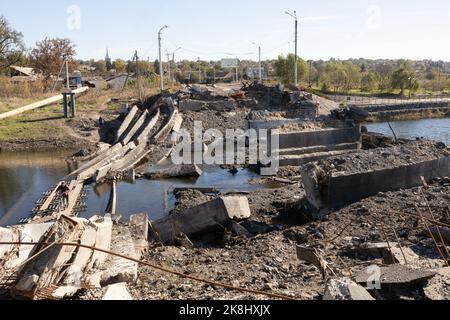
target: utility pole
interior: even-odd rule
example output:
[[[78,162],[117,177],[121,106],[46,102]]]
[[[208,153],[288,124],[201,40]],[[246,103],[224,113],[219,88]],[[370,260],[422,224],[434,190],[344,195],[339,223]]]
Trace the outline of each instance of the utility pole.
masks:
[[[69,74],[68,57],[67,55],[64,55],[66,70],[66,82],[67,90],[70,90],[70,85]]]
[[[171,77],[171,66],[170,53],[167,51],[166,51],[168,71],[168,76],[169,82],[172,78]]]
[[[139,59],[137,50],[136,49],[134,58],[136,62],[136,78],[138,93],[140,101],[143,102],[143,97],[141,87],[140,76],[140,72]]]
[[[261,53],[261,48],[259,45],[259,79],[261,84],[263,82],[262,77],[262,68]]]
[[[178,48],[177,49],[173,51],[172,56],[173,67],[172,74],[172,86],[176,85],[175,84],[175,73],[176,69],[175,58],[175,52],[176,52],[181,49],[183,48],[180,47]]]
[[[166,25],[159,30],[158,35],[159,53],[160,71],[160,90],[163,91],[164,91],[164,74],[162,58],[162,52],[161,39],[161,35],[163,30],[168,28],[168,26]]]
[[[311,89],[312,85],[312,74],[311,76],[312,70],[312,60],[310,60],[309,63],[309,86]]]
[[[261,46],[255,43],[253,43],[254,45],[258,47],[259,60],[258,64],[259,72],[259,81],[260,83],[264,82],[262,80],[262,69],[261,52]]]
[[[239,83],[239,62],[236,67],[236,82]],[[238,59],[236,56],[236,60],[238,61]]]
[[[285,13],[295,19],[295,63],[294,70],[295,86],[298,86],[298,20],[296,11],[294,11],[294,14],[292,14],[288,12]]]

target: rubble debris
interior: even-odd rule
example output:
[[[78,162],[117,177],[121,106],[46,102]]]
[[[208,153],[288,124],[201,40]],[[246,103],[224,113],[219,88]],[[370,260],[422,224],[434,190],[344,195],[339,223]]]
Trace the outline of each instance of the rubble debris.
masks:
[[[137,106],[133,106],[126,116],[124,120],[121,125],[116,134],[116,139],[115,143],[117,143],[123,139],[126,131],[130,126],[132,122],[137,114],[139,110]]]
[[[142,252],[146,250],[148,246],[148,238],[149,222],[147,213],[143,213],[139,214],[131,215],[129,223],[129,228],[133,237],[134,242],[134,246],[137,252],[136,253],[139,258],[142,254]]]
[[[107,214],[103,217],[94,216],[89,220],[94,223],[97,228],[97,235],[95,243],[97,248],[105,250],[111,250],[111,243],[113,222],[110,214]],[[108,256],[106,253],[95,251],[92,256],[90,264],[91,268],[95,267],[97,268],[102,267],[106,260]]]
[[[421,179],[423,175],[428,182],[437,177],[447,176],[450,172],[450,157],[446,151],[436,147],[435,142],[423,141],[414,141],[403,145],[390,148],[362,151],[356,154],[349,154],[323,160],[316,163],[305,164],[302,168],[302,176],[308,200],[313,207],[318,211],[325,209],[338,209],[362,199],[383,192],[411,188],[423,184]]]
[[[18,280],[11,289],[11,296],[21,298],[37,299],[39,292],[53,285],[58,286],[66,281],[72,285],[79,280],[89,261],[91,251],[85,249],[74,247],[50,246],[48,247],[42,246],[38,246],[37,251],[45,250],[33,260],[26,263],[20,271],[18,276]],[[62,215],[61,217],[51,228],[42,240],[47,243],[52,243],[56,241],[63,242],[78,242],[90,245],[95,242],[95,227],[86,220],[79,219],[75,220]],[[66,267],[74,267],[71,269]],[[76,275],[79,275],[77,280]]]
[[[51,223],[35,224],[27,224],[10,228],[0,228],[0,241],[9,242],[40,242],[48,231],[54,224],[50,222]],[[14,246],[0,246],[0,265],[4,265],[5,268],[9,269],[13,269],[19,266],[26,261],[35,250],[37,246],[35,245],[28,245]]]
[[[322,256],[317,249],[313,248],[310,248],[303,246],[296,245],[297,251],[297,256],[299,260],[304,261],[313,265],[319,269],[321,271],[323,279],[327,278],[326,277],[326,271],[330,269],[329,268],[328,264],[322,257]]]
[[[425,270],[421,270],[413,269],[409,267],[401,265],[394,265],[386,267],[380,267],[379,281],[381,286],[386,285],[412,285],[418,283],[424,282],[432,278],[436,275],[436,272]],[[373,273],[368,274],[366,270],[356,275],[356,282],[360,284],[365,284],[374,282]]]
[[[119,283],[107,286],[105,295],[104,295],[102,300],[107,301],[126,301],[133,300],[133,299],[127,288],[127,287],[126,283]]]
[[[445,267],[447,268],[442,268],[437,270],[437,274],[432,278],[424,288],[424,293],[427,298],[431,300],[450,300],[450,267]]]
[[[189,237],[194,236],[225,225],[234,219],[242,220],[250,217],[251,214],[247,197],[221,197],[214,200],[186,210],[180,213],[175,213],[167,217],[160,220],[151,222],[151,238],[155,239],[165,244],[172,243],[179,234],[183,233]]]
[[[445,245],[450,246],[450,228],[445,227],[431,226],[430,229],[433,236],[434,237],[439,241],[437,242],[441,242],[441,237],[445,244]],[[425,233],[425,234],[429,235],[429,233],[428,228],[427,230]]]
[[[366,301],[375,300],[365,288],[357,284],[348,278],[344,278],[340,279],[331,279],[327,284],[323,300],[329,301],[332,300],[359,300]]]
[[[144,177],[151,180],[158,179],[162,179],[178,177],[198,177],[202,175],[203,171],[196,165],[172,165],[171,167],[158,169],[156,171],[144,173]]]
[[[134,283],[137,278],[137,273],[138,263],[116,256],[109,256],[104,265],[105,270],[101,276],[101,285],[103,286],[111,284],[123,282],[130,283]],[[111,245],[111,251],[123,255],[136,259],[138,258],[130,230],[124,226],[117,225],[113,230]]]

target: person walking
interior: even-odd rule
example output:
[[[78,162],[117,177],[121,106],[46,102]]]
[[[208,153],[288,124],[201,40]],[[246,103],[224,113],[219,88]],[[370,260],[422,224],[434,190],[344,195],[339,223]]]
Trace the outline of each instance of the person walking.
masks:
[[[58,189],[58,191],[60,195],[60,203],[63,209],[67,208],[67,207],[69,203],[69,194],[70,190],[66,183],[67,182],[62,182]]]

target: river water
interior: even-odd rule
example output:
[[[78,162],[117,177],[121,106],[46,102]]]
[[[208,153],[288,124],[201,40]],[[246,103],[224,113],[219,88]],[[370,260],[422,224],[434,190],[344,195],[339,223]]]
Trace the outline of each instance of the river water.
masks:
[[[76,169],[76,165],[69,165],[65,159],[71,154],[67,152],[54,153],[0,153],[0,226],[17,224],[21,219],[29,217],[36,201],[42,197],[42,193],[47,191],[64,177]],[[248,170],[242,170],[234,176],[226,170],[215,167],[204,169],[203,175],[197,179],[172,179],[156,181],[139,180],[132,184],[124,182],[117,185],[118,210],[126,220],[131,214],[147,212],[152,220],[164,217],[174,206],[176,200],[171,191],[176,187],[214,187],[223,192],[230,191],[250,191],[268,186],[250,184],[248,181],[259,176]],[[88,218],[96,214],[103,214],[108,203],[111,187],[110,185],[87,186],[87,210],[79,216]]]
[[[415,139],[417,137],[421,138],[421,137],[443,142],[450,146],[450,118],[439,118],[435,119],[426,119],[410,121],[395,121],[390,123],[394,131],[399,138]],[[368,124],[367,127],[370,132],[382,133],[389,136],[393,136],[392,132],[389,127],[388,123],[376,123],[372,124]]]
[[[51,153],[0,153],[0,226],[16,224],[23,218],[29,217],[36,201],[41,198],[43,192],[48,190],[65,176],[76,169],[76,166],[68,164],[65,159],[71,154],[67,152],[53,152]],[[271,186],[250,184],[249,180],[259,176],[249,170],[242,170],[236,175],[232,175],[228,171],[217,168],[207,168],[199,179],[175,179],[155,181],[139,180],[135,184],[121,183],[117,186],[118,204],[118,211],[126,218],[132,214],[144,212],[149,213],[151,219],[157,219],[163,217],[174,207],[175,199],[171,190],[175,187],[214,187],[222,191],[250,191],[260,188],[266,188]],[[444,142],[450,146],[450,118],[432,119],[390,122],[398,137],[409,138],[423,137]],[[87,211],[80,215],[84,217],[89,217],[95,214],[103,214],[108,202],[111,186],[107,185],[89,186],[87,190]],[[387,123],[367,124],[369,131],[388,135],[392,135]]]

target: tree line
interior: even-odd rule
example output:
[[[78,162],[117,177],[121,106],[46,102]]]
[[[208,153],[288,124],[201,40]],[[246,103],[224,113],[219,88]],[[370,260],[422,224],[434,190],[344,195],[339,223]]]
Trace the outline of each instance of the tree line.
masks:
[[[298,62],[298,73],[300,82],[303,87],[309,87],[329,93],[370,93],[397,92],[402,95],[415,93],[421,88],[427,91],[441,92],[450,88],[449,72],[450,64],[442,61],[371,60],[366,59],[306,61],[300,58]],[[0,16],[0,74],[8,75],[11,65],[30,66],[41,72],[45,80],[45,87],[49,87],[56,77],[63,72],[62,68],[65,57],[68,59],[70,72],[81,68],[85,75],[104,75],[122,73],[139,73],[150,78],[159,77],[160,73],[159,61],[135,60],[131,59],[127,61],[118,58],[110,65],[104,60],[76,60],[76,45],[68,39],[47,38],[37,42],[33,48],[27,50],[24,43],[22,33],[14,29],[3,16]],[[220,61],[192,61],[184,60],[174,64],[170,62],[170,67],[177,81],[181,82],[188,78],[195,83],[218,77],[234,70],[222,70]],[[287,84],[292,84],[294,80],[294,70],[295,58],[293,54],[279,55],[278,59],[263,61],[262,65],[268,78]],[[257,62],[249,60],[241,61],[240,70],[242,75],[250,67],[257,67]],[[169,69],[169,62],[163,62],[164,71]]]

